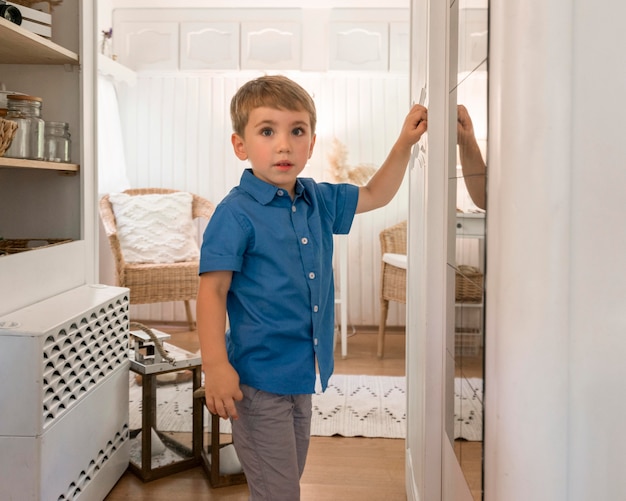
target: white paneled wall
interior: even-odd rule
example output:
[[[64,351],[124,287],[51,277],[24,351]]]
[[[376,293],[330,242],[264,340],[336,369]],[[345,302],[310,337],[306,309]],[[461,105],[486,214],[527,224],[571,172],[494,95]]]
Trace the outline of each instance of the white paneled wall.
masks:
[[[229,107],[231,97],[242,83],[261,74],[252,72],[214,73],[178,73],[140,73],[136,86],[121,88],[119,94],[121,117],[126,146],[127,175],[132,187],[166,187],[191,191],[217,202],[223,198],[233,186],[237,185],[242,171],[248,165],[234,156],[230,142],[231,130]],[[286,74],[304,86],[314,96],[318,113],[318,136],[314,154],[303,174],[319,181],[329,181],[328,158],[335,137],[347,146],[349,165],[362,163],[380,165],[393,144],[409,108],[408,77],[407,73],[314,73],[294,72]],[[352,325],[377,325],[379,318],[378,296],[380,268],[379,231],[406,218],[408,206],[408,190],[404,184],[398,195],[387,207],[357,216],[349,240],[348,322]],[[130,315],[136,319],[185,320],[183,305],[132,306]],[[404,305],[391,304],[388,322],[390,326],[405,325]],[[107,243],[101,242],[105,252]]]

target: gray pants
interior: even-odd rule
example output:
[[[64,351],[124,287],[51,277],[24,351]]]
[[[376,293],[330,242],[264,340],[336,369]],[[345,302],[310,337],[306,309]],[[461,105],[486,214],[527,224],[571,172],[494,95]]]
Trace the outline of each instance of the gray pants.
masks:
[[[298,501],[300,497],[300,478],[303,472],[309,445],[312,408],[311,394],[297,395],[278,395],[261,391],[245,385],[240,385],[244,396],[243,400],[236,403],[239,419],[232,421],[233,443],[247,479],[252,501]]]

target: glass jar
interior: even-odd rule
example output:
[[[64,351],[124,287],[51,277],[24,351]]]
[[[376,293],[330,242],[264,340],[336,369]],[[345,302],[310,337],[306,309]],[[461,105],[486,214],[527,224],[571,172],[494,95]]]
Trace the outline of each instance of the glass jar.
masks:
[[[7,157],[38,160],[44,159],[44,121],[41,116],[42,99],[38,97],[25,95],[9,95],[7,98],[7,114],[5,119],[14,121],[18,124],[18,128],[12,141],[4,156]]]
[[[53,162],[61,162],[66,163],[70,162],[70,148],[71,142],[69,130],[69,124],[64,122],[45,122],[44,147],[44,159]]]

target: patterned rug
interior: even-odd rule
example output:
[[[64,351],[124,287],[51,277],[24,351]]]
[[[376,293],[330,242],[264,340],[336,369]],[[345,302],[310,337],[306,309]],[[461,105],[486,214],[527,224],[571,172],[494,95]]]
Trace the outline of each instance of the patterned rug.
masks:
[[[404,377],[393,377],[358,375],[332,375],[326,392],[314,394],[312,399],[313,409],[311,432],[312,436],[333,436],[383,438],[404,438],[406,434],[406,381]],[[192,398],[191,383],[159,385],[157,392],[157,428],[163,431],[191,431],[191,410]],[[141,388],[131,376],[130,383],[130,430],[139,429],[141,425]],[[221,419],[221,433],[230,433],[230,422]],[[205,424],[208,423],[208,411],[205,415]]]
[[[454,407],[455,405],[454,427],[455,439],[463,439],[469,441],[481,441],[483,430],[483,380],[479,378],[455,378],[455,396]]]

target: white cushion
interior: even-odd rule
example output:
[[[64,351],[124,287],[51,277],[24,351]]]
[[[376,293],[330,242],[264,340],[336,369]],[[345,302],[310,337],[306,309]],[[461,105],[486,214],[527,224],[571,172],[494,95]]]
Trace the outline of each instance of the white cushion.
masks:
[[[196,230],[192,216],[192,194],[185,192],[177,192],[169,194],[150,194],[133,196],[123,193],[111,193],[109,197],[116,220],[118,236],[125,261],[129,263],[168,263],[199,260],[199,248],[196,237]]]
[[[384,253],[382,257],[383,262],[402,269],[407,269],[407,255],[402,254],[390,253]]]

